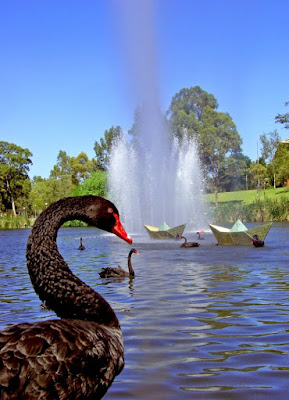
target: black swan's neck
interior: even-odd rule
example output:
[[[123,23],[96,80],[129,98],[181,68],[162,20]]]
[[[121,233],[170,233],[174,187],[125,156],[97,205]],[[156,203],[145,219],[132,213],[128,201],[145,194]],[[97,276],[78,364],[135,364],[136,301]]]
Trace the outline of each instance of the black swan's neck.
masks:
[[[186,237],[183,236],[180,238],[184,239],[184,243],[187,243],[187,241]]]
[[[94,321],[100,324],[111,326],[119,327],[119,322],[114,312],[105,299],[73,274],[59,252],[56,241],[58,230],[63,223],[68,220],[76,219],[91,223],[88,211],[92,209],[92,206],[97,214],[97,206],[90,201],[89,197],[83,196],[83,199],[77,201],[72,198],[64,199],[53,204],[38,217],[32,229],[28,240],[26,258],[27,256],[27,265],[31,280],[35,290],[41,300],[45,302],[59,317]]]
[[[128,266],[129,274],[130,276],[134,276],[135,275],[132,265],[131,258],[133,252],[134,252],[132,249],[129,253],[128,258]]]

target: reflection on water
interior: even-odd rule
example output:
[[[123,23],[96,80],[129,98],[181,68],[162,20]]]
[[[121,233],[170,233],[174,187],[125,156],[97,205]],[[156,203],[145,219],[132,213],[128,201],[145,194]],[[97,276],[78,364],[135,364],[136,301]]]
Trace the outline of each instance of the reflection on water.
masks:
[[[151,241],[145,236],[135,236],[134,245],[141,255],[132,259],[136,275],[134,279],[101,279],[98,274],[102,267],[120,265],[127,270],[127,257],[130,247],[119,239],[91,228],[72,229],[68,228],[59,230],[58,243],[60,251],[75,273],[104,296],[116,311],[123,331],[125,344],[125,368],[116,379],[104,399],[163,399],[168,400],[191,399],[287,399],[289,366],[289,225],[275,224],[268,235],[265,248],[216,246],[212,235],[206,232],[199,248],[181,249],[178,242]],[[42,310],[38,298],[32,289],[26,267],[25,252],[29,230],[0,231],[0,302],[1,306],[0,321],[1,328],[11,324],[55,317],[52,311]],[[79,237],[82,237],[86,251],[78,251]],[[195,240],[195,232],[187,234],[188,240]]]

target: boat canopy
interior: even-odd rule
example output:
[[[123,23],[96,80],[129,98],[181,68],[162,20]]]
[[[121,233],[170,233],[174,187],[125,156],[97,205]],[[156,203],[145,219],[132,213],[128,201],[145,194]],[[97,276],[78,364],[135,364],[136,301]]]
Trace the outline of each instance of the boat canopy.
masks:
[[[238,219],[232,227],[231,230],[231,232],[243,232],[247,230],[247,227]]]
[[[170,229],[170,226],[164,221],[159,228],[159,231],[166,231]]]

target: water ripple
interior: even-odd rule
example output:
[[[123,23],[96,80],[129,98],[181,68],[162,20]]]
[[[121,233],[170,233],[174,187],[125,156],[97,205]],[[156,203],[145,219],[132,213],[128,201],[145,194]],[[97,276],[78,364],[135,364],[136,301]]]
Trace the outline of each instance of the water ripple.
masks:
[[[221,399],[240,400],[287,399],[289,362],[289,280],[288,255],[283,248],[284,237],[288,237],[289,226],[284,223],[280,229],[277,224],[271,230],[264,248],[238,248],[215,246],[213,237],[207,233],[200,248],[180,250],[178,242],[151,242],[144,236],[137,236],[134,245],[141,255],[132,259],[137,277],[123,280],[101,279],[98,274],[103,266],[115,266],[119,264],[126,268],[129,247],[118,239],[89,228],[74,229],[66,228],[61,229],[58,236],[58,247],[73,271],[107,299],[115,310],[120,321],[124,337],[126,366],[106,395],[105,399],[159,399],[163,400],[196,399],[216,400]],[[0,231],[1,241],[0,281],[1,327],[24,321],[33,321],[55,317],[53,313],[40,309],[40,301],[32,289],[26,267],[25,250],[29,230]],[[81,236],[87,249],[83,252],[77,251]],[[188,240],[193,239],[196,234],[188,235]]]

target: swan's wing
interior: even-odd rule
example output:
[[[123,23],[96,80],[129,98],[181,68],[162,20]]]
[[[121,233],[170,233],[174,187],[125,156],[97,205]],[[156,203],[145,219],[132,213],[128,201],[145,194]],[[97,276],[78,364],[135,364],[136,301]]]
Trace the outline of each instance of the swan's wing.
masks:
[[[112,267],[102,268],[102,270],[99,274],[101,275],[99,276],[114,276],[119,277],[117,276],[122,276],[125,271],[119,266],[117,267]]]
[[[54,320],[31,324],[20,324],[4,330],[0,332],[0,398],[13,400],[25,398],[34,399],[44,398],[48,399],[53,398],[66,399],[79,397],[84,398],[101,398],[106,392],[116,375],[120,373],[124,364],[122,335],[120,330],[115,328],[109,329],[88,321],[68,320]]]

